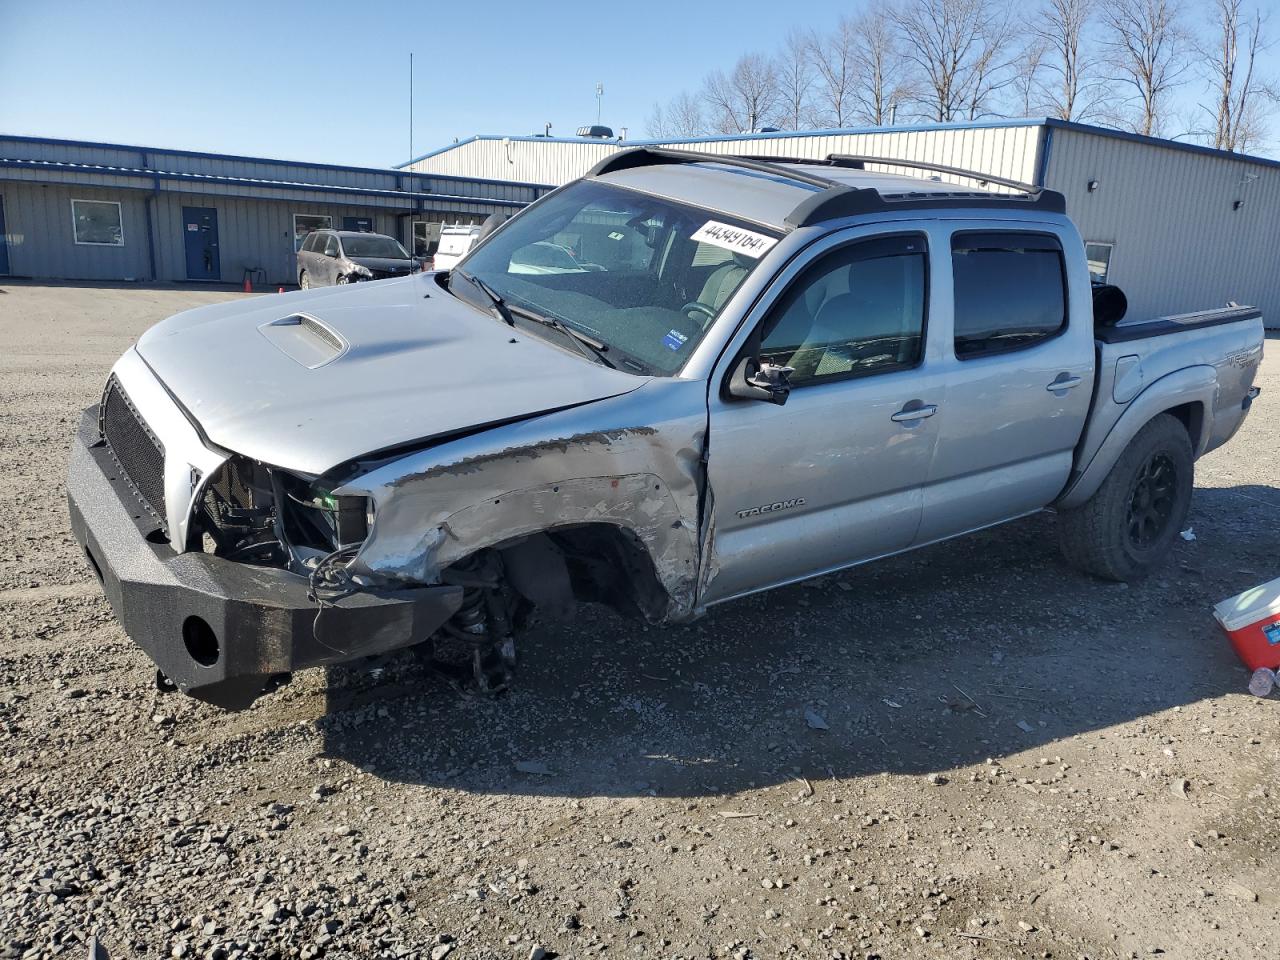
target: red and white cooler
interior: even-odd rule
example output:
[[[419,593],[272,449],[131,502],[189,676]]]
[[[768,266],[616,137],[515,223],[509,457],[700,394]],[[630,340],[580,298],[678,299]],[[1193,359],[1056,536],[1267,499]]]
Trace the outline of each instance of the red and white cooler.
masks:
[[[1263,668],[1280,669],[1280,578],[1248,590],[1215,606],[1213,614],[1226,633],[1239,657],[1251,671]]]

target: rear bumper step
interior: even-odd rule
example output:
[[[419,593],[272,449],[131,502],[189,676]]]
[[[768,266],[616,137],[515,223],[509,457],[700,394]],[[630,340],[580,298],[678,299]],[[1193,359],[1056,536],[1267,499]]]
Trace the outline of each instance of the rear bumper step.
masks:
[[[98,407],[86,410],[71,452],[67,494],[72,529],[125,631],[181,691],[225,709],[243,709],[273,686],[273,678],[307,667],[340,663],[409,646],[426,640],[460,607],[462,588],[441,586],[357,593],[322,608],[309,598],[307,580],[288,571],[239,563],[197,552],[177,553],[160,537],[147,538],[155,521],[143,512],[98,435]]]

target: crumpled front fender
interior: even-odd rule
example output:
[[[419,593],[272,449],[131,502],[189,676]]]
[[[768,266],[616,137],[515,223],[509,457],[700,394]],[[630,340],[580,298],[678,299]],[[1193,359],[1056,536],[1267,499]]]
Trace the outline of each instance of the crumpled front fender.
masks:
[[[438,583],[442,569],[477,551],[539,533],[582,524],[607,524],[629,532],[647,551],[658,580],[670,598],[666,620],[688,619],[696,606],[699,557],[701,459],[706,425],[705,405],[697,413],[673,418],[652,417],[646,426],[587,429],[580,409],[506,427],[398,460],[346,485],[335,493],[371,496],[377,508],[374,526],[355,562],[357,572],[422,584]],[[643,408],[660,415],[664,406],[651,396]],[[668,389],[693,399],[682,383],[668,381]],[[611,406],[631,408],[628,398],[616,398]]]

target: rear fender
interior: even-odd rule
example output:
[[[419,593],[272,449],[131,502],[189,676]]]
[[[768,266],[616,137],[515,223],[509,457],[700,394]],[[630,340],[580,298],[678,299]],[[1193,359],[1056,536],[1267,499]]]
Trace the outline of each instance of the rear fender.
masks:
[[[1215,368],[1207,365],[1197,365],[1179,370],[1154,381],[1129,403],[1095,451],[1083,450],[1076,455],[1086,462],[1077,472],[1076,478],[1053,505],[1057,509],[1069,509],[1080,506],[1096,492],[1131,441],[1150,420],[1161,413],[1191,404],[1200,406],[1202,415],[1190,418],[1191,427],[1197,434],[1190,437],[1195,457],[1199,457],[1208,447],[1212,418],[1203,413],[1214,409],[1219,387]],[[1095,402],[1098,408],[1090,416],[1097,416],[1111,402],[1109,398],[1099,397]]]

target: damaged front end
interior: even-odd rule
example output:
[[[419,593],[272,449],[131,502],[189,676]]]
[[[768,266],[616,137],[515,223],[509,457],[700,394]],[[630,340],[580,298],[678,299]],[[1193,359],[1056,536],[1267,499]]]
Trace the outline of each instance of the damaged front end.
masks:
[[[457,612],[463,601],[463,588],[444,584],[415,587],[370,576],[345,581],[346,564],[356,544],[344,544],[342,537],[360,537],[367,523],[367,509],[308,490],[301,480],[233,456],[204,478],[188,467],[197,502],[187,523],[166,523],[164,497],[175,498],[175,484],[158,485],[141,472],[151,463],[175,459],[180,444],[171,442],[169,450],[149,429],[121,432],[110,443],[96,407],[86,411],[71,453],[67,490],[72,529],[125,631],[150,656],[167,682],[197,698],[227,709],[242,709],[302,668],[344,662],[421,643]],[[185,530],[184,544],[169,542]]]
[[[117,365],[101,406],[86,411],[72,449],[67,489],[72,528],[125,630],[176,688],[227,709],[242,709],[302,668],[340,663],[413,646],[427,652],[456,682],[494,693],[508,685],[515,658],[515,639],[533,618],[568,619],[578,602],[598,602],[653,624],[686,620],[696,615],[705,423],[702,389],[698,383],[669,382],[651,396],[640,390],[597,406],[586,404],[495,426],[491,424],[345,461],[317,475],[228,451],[208,439],[191,416],[132,353]]]
[[[457,600],[449,605],[449,615],[428,634],[416,630],[390,648],[421,645],[430,640],[434,663],[455,682],[491,694],[507,688],[515,664],[514,623],[531,609],[508,585],[500,552],[486,550],[469,556],[444,572],[430,586],[406,584],[403,579],[360,567],[354,563],[374,523],[375,511],[371,496],[335,493],[338,483],[328,478],[309,479],[238,456],[231,456],[203,487],[190,525],[188,548],[237,562],[281,568],[306,579],[309,597],[317,607],[316,630],[322,632],[328,619],[361,596],[393,596],[429,591]],[[353,655],[387,652],[370,648]],[[336,473],[350,478],[351,468]]]

